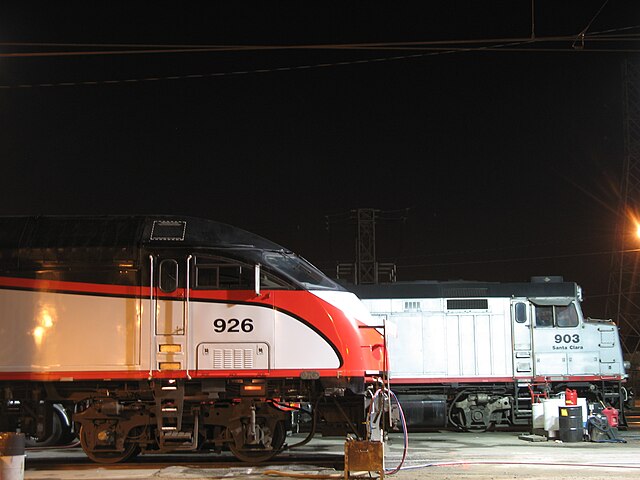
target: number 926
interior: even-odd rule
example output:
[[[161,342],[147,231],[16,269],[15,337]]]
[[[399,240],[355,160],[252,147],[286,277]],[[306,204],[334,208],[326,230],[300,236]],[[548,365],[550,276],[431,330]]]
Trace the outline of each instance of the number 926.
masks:
[[[213,320],[213,326],[214,332],[219,333],[227,332],[230,333],[251,333],[254,329],[253,319],[247,318],[241,320],[233,318],[227,320],[220,318]]]

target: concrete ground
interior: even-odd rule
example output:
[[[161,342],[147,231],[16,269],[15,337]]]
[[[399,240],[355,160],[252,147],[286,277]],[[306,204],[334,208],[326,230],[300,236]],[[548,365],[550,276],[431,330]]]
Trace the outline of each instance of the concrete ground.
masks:
[[[409,446],[403,468],[395,474],[386,476],[399,479],[511,479],[515,478],[544,479],[636,479],[640,476],[640,429],[631,429],[618,434],[627,443],[610,443],[542,441],[530,441],[519,438],[524,432],[505,432],[465,433],[444,432],[412,433],[409,437]],[[229,457],[202,454],[182,455],[174,462],[171,456],[143,455],[130,464],[114,466],[93,465],[79,448],[42,451],[29,451],[26,458],[24,478],[28,480],[84,480],[88,479],[113,480],[131,479],[136,480],[218,479],[223,478],[260,479],[275,478],[344,478],[343,468],[344,440],[318,438],[293,453],[285,452],[268,464],[256,467],[239,466]],[[385,447],[385,469],[389,472],[397,467],[403,456],[404,444],[402,435],[393,433]],[[303,434],[289,439],[288,444],[299,442]],[[295,463],[301,455],[305,463]],[[364,472],[358,476],[370,478],[368,473]]]

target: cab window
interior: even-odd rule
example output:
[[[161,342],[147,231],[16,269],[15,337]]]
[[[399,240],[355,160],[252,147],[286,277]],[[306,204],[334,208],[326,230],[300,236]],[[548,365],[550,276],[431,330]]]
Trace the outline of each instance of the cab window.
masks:
[[[578,315],[574,304],[570,304],[565,306],[536,306],[536,327],[574,327],[578,326]]]
[[[527,320],[526,304],[521,302],[517,302],[514,307],[515,321],[518,323],[525,323]]]
[[[575,306],[573,304],[566,306],[555,306],[556,318],[556,323],[558,327],[574,327],[578,325],[578,318]]]
[[[253,290],[255,281],[255,271],[254,266],[228,259],[217,257],[200,256],[195,259],[194,288],[199,289],[242,290]],[[266,272],[261,271],[260,279],[261,287],[266,288],[282,288],[283,283],[278,281]]]
[[[536,327],[553,327],[553,306],[537,306],[536,309]]]
[[[159,269],[159,286],[162,291],[168,293],[174,292],[178,287],[178,264],[176,260],[172,259],[165,259],[160,262]]]
[[[244,265],[225,262],[219,260],[202,263],[196,263],[195,274],[195,288],[206,289],[244,289],[246,290],[253,289],[253,268]]]

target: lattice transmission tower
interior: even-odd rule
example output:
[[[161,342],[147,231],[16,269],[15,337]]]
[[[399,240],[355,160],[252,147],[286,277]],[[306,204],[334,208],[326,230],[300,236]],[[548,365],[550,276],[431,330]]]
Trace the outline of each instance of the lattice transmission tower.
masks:
[[[609,293],[606,309],[607,317],[616,320],[620,328],[623,351],[631,357],[640,350],[640,251],[638,247],[640,240],[637,235],[640,206],[640,69],[637,60],[625,59],[623,66],[624,154],[620,190],[620,201],[616,234],[609,284]]]
[[[376,241],[376,225],[379,220],[405,220],[406,211],[387,212],[371,208],[359,208],[350,212],[349,217],[350,222],[355,224],[356,228],[355,245],[355,257],[354,262],[344,263],[337,263],[336,278],[358,284],[374,284],[392,282],[396,281],[396,264],[379,262],[377,258]]]

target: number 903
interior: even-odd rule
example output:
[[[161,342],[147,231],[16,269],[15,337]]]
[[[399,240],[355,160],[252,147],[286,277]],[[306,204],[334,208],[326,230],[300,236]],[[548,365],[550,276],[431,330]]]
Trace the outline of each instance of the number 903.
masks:
[[[556,334],[554,338],[555,339],[555,343],[578,343],[580,342],[580,338],[578,334],[571,335],[567,334],[564,335]]]

